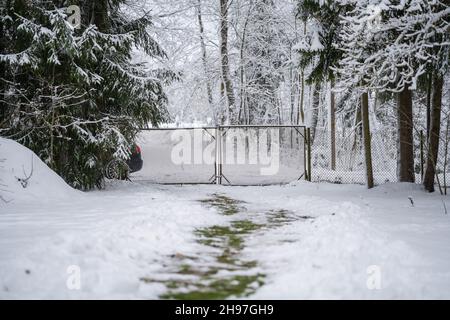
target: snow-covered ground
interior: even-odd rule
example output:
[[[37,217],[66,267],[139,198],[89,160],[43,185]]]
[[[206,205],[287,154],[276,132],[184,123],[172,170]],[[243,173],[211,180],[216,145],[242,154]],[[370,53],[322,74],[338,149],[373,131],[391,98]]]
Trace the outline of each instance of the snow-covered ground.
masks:
[[[77,299],[110,298],[153,299],[163,297],[175,297],[180,293],[187,297],[202,290],[215,297],[214,289],[227,298],[246,297],[259,299],[362,298],[450,298],[450,216],[445,212],[450,206],[449,198],[424,193],[419,186],[407,184],[387,184],[368,191],[363,186],[323,184],[299,182],[283,186],[253,187],[235,187],[210,185],[182,186],[156,185],[141,181],[134,183],[125,182],[109,183],[107,190],[83,193],[71,189],[38,159],[33,157],[33,173],[25,189],[16,178],[27,177],[31,171],[31,153],[16,143],[0,138],[0,161],[1,196],[9,202],[0,201],[0,298],[48,298]],[[228,278],[233,279],[228,283],[222,281]],[[219,245],[213,241],[225,241]]]

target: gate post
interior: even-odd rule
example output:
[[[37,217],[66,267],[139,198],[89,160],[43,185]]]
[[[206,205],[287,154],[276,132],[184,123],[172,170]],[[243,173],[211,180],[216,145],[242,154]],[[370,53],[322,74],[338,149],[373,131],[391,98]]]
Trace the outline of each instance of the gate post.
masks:
[[[307,142],[308,146],[307,150],[308,150],[307,156],[308,160],[308,181],[310,182],[312,181],[312,177],[311,168],[312,168],[311,161],[311,135],[310,128],[307,128]]]
[[[220,170],[221,162],[221,153],[222,155],[221,146],[221,131],[219,126],[216,126],[215,131],[216,139],[215,166],[215,181],[217,185],[221,185],[221,174]]]
[[[308,181],[308,176],[307,157],[307,131],[306,127],[303,127],[303,161],[304,173],[305,181]]]
[[[421,182],[423,182],[424,168],[424,139],[423,130],[421,130],[420,133],[420,166]]]

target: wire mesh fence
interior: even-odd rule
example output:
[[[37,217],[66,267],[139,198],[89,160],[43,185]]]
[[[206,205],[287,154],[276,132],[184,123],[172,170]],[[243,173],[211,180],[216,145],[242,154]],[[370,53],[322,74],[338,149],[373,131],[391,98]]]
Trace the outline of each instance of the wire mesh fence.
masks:
[[[143,130],[138,139],[144,161],[143,170],[132,175],[134,179],[151,181],[159,183],[218,183],[228,185],[260,185],[286,183],[302,179],[318,182],[329,182],[339,184],[366,184],[366,179],[364,149],[361,132],[357,130],[337,131],[335,137],[335,155],[333,160],[330,131],[323,128],[317,128],[313,131],[301,126],[221,126],[217,127],[160,129]],[[393,128],[371,132],[372,161],[374,180],[376,185],[397,181],[397,131]],[[441,134],[436,176],[436,181],[443,193],[446,193],[449,168],[448,164],[449,136],[446,131]],[[426,134],[416,129],[414,136],[414,170],[416,182],[421,184],[426,158]],[[308,137],[311,137],[311,144],[309,148]]]
[[[138,137],[137,142],[141,149],[143,162],[143,166],[140,171],[132,174],[132,179],[149,181],[157,183],[210,183],[215,175],[215,165],[214,161],[215,145],[214,128],[190,128],[188,129],[170,129],[142,130]]]
[[[154,129],[142,130],[138,138],[138,143],[142,151],[143,169],[133,174],[131,179],[151,181],[157,183],[176,184],[216,183],[230,185],[260,185],[287,183],[306,177],[306,163],[305,128],[301,126],[219,126],[217,127]]]
[[[336,140],[335,167],[332,166],[331,135],[329,129],[318,128],[315,132],[312,148],[311,164],[312,168],[312,181],[318,182],[323,181],[342,184],[350,183],[357,184],[366,184],[366,179],[364,149],[361,132],[356,130],[350,131],[336,131]],[[390,182],[398,182],[397,175],[397,155],[398,145],[397,132],[395,128],[389,129],[385,129],[371,132],[372,163],[374,178],[374,183],[378,185]],[[436,172],[436,183],[440,186],[444,194],[447,187],[447,182],[450,170],[448,164],[448,152],[450,148],[450,141],[449,136],[443,128],[441,135]],[[427,151],[426,134],[423,130],[414,130],[414,170],[416,183],[421,183],[425,165]]]
[[[447,194],[448,184],[448,178],[450,175],[449,161],[450,141],[450,123],[448,118],[445,123],[441,127],[441,131],[440,135],[439,146],[438,159],[436,165],[436,182],[440,190],[443,194]],[[424,152],[428,151],[424,146]],[[423,132],[422,130],[422,135],[426,135]],[[427,138],[425,136],[424,140]]]
[[[366,184],[366,179],[364,149],[361,132],[357,130],[340,131],[336,132],[335,143],[336,147],[334,168],[332,159],[331,136],[330,131],[319,127],[315,132],[312,144],[312,154],[311,158],[312,166],[312,181],[318,182],[324,181],[341,184]],[[371,132],[372,154],[372,161],[375,184],[380,184],[397,181],[397,143],[396,132],[391,130]]]
[[[220,172],[219,174],[222,179],[222,184],[255,184],[260,185],[286,183],[304,178],[306,170],[305,136],[304,127],[289,126],[283,127],[257,126],[247,127],[241,126],[239,127],[225,127],[222,131],[220,167]]]

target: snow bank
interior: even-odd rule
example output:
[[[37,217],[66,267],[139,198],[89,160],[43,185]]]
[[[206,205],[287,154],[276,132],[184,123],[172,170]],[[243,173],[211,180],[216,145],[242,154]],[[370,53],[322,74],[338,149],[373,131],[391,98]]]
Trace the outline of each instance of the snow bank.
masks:
[[[33,200],[44,201],[72,196],[79,193],[66,184],[64,180],[49,168],[37,155],[27,148],[14,141],[0,137],[0,194],[5,201],[10,202],[27,202]]]

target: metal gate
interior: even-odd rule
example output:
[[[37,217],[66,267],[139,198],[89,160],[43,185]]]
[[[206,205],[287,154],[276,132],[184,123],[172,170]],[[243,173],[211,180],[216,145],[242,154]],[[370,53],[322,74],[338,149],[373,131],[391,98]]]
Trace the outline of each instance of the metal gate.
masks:
[[[231,125],[227,126],[184,128],[162,128],[142,129],[138,138],[138,143],[141,148],[144,165],[141,171],[132,174],[132,179],[149,181],[165,184],[202,184],[211,183],[229,185],[260,185],[281,184],[303,179],[309,180],[311,170],[309,158],[310,152],[308,134],[309,130],[303,126],[284,125]]]

